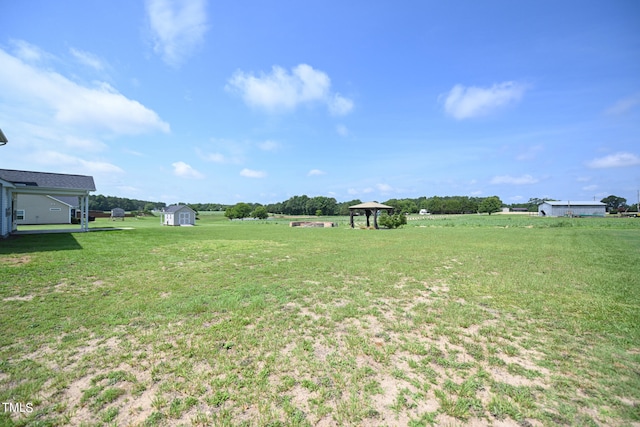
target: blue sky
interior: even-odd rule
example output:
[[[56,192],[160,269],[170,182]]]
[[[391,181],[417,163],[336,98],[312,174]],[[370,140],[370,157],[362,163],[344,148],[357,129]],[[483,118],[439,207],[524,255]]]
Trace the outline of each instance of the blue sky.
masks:
[[[5,168],[94,175],[99,194],[167,202],[279,202],[295,195],[335,197],[338,201],[371,200],[439,195],[498,196],[506,203],[525,202],[532,197],[578,200],[600,199],[614,193],[635,203],[640,183],[640,3],[635,1],[332,1],[313,2],[283,1],[66,0],[61,2],[31,1],[0,2],[0,126],[11,142],[0,148],[0,168]]]

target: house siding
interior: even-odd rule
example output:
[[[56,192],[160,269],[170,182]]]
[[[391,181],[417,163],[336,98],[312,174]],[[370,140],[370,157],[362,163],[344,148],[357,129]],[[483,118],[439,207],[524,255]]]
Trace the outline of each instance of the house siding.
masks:
[[[16,221],[18,225],[55,224],[71,224],[71,207],[49,196],[25,194],[19,194],[16,207],[16,211],[20,210],[24,210],[24,219]]]

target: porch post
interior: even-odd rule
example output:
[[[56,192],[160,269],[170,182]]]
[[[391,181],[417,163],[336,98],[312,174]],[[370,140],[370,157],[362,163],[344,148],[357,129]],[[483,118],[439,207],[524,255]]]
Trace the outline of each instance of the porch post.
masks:
[[[80,225],[81,231],[88,231],[88,204],[89,206],[88,199],[88,194],[84,194],[86,195],[80,197],[80,201],[81,219]]]

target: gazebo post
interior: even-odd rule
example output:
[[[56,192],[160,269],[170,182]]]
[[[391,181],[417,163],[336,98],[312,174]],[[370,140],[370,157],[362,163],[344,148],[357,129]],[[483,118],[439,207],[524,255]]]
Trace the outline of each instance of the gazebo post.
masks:
[[[350,210],[350,224],[351,228],[354,228],[354,212],[351,208]]]
[[[371,211],[368,209],[365,210],[366,218],[366,223],[368,229],[370,226],[370,219]]]
[[[374,227],[375,229],[379,229],[377,221],[377,217],[378,209],[374,209]]]

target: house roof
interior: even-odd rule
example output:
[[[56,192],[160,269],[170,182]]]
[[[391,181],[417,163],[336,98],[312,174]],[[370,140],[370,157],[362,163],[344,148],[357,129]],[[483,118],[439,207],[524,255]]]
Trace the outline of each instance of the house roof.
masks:
[[[167,207],[164,210],[165,213],[174,213],[181,209],[186,208],[192,211],[194,210],[189,207],[190,206],[184,205],[171,205]]]
[[[349,209],[394,209],[393,207],[375,202],[366,202],[360,204],[354,205],[349,207]]]
[[[79,206],[78,196],[47,196],[74,208],[75,208]]]
[[[80,190],[91,191],[97,190],[92,176],[63,174],[56,173],[38,172],[0,169],[0,179],[11,183],[17,186],[30,187],[38,187],[54,189]]]
[[[545,203],[554,206],[606,206],[606,204],[601,202],[591,201],[546,201],[542,203]]]

